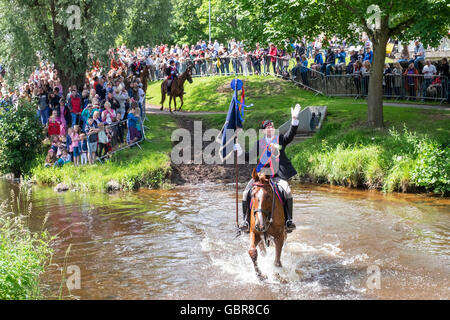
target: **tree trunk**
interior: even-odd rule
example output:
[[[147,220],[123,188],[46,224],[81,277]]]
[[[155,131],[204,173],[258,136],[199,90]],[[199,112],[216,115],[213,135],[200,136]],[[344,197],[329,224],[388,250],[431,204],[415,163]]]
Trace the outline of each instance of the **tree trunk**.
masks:
[[[76,85],[78,90],[83,87],[85,79],[85,73],[74,75],[76,74],[68,73],[64,72],[61,68],[57,68],[62,87],[63,87],[63,94],[64,98],[68,93],[69,89],[72,85]]]
[[[381,30],[375,33],[375,38],[372,40],[373,44],[373,62],[371,69],[368,92],[368,126],[376,128],[382,128],[384,124],[383,119],[383,89],[382,85],[387,43],[389,37],[388,30],[381,29]]]

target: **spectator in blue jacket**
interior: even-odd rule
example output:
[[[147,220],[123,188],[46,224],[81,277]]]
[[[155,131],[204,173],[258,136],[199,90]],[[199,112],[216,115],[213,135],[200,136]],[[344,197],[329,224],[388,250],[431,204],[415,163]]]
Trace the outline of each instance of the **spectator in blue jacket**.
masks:
[[[366,50],[366,52],[363,59],[363,64],[365,60],[366,61],[369,61],[372,66],[373,58],[373,52],[372,52],[370,47],[367,47]]]
[[[317,71],[322,68],[323,63],[323,59],[322,55],[319,50],[319,48],[316,48],[315,51],[314,63],[311,65],[311,69]]]

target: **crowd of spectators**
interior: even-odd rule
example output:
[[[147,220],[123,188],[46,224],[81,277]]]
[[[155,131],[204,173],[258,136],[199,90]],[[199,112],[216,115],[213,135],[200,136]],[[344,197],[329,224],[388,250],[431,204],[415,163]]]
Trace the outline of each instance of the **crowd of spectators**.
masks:
[[[140,78],[135,76],[131,70],[136,59],[133,52],[127,49],[120,57],[124,64],[123,70],[113,69],[120,72],[111,72],[99,67],[96,62],[91,71],[87,72],[84,84],[80,86],[72,85],[64,92],[57,70],[50,64],[42,61],[39,66],[30,76],[28,81],[11,93],[2,88],[0,95],[0,118],[1,111],[17,107],[19,99],[24,99],[36,106],[36,115],[40,120],[46,135],[47,142],[50,146],[45,162],[45,166],[62,166],[66,163],[71,162],[75,165],[93,164],[96,160],[108,158],[112,151],[127,146],[133,145],[142,139],[143,135],[142,124],[145,105],[145,94]]]

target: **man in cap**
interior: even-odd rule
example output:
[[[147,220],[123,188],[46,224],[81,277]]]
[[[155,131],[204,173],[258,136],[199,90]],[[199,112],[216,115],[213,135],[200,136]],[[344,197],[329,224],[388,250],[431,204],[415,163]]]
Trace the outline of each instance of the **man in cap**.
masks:
[[[275,131],[273,121],[269,120],[263,121],[261,127],[264,131],[264,137],[258,141],[252,151],[256,150],[256,154],[259,159],[256,170],[259,172],[264,168],[270,168],[272,176],[272,180],[282,191],[284,195],[284,206],[286,226],[286,231],[291,232],[297,228],[292,220],[293,204],[293,200],[291,191],[287,181],[297,174],[295,169],[285,153],[285,148],[293,139],[296,134],[299,122],[298,118],[301,108],[298,103],[293,110],[291,107],[292,122],[291,126],[285,134],[275,135]],[[247,185],[243,193],[243,199],[242,203],[243,213],[243,222],[239,229],[247,233],[249,232],[250,218],[250,191],[254,182],[252,178]],[[248,162],[254,159],[250,159],[250,155],[254,155],[254,152],[245,152],[245,161]],[[240,145],[236,144],[233,148],[241,155],[243,151]]]
[[[177,78],[178,76],[178,71],[176,67],[175,61],[174,59],[170,59],[169,62],[169,68],[168,66],[166,70],[167,80],[167,89],[168,95],[170,95],[171,87],[173,80]]]

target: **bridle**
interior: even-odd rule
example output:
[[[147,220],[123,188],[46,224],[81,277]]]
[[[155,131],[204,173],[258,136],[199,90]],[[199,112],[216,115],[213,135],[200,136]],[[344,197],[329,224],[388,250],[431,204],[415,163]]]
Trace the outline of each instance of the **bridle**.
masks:
[[[259,212],[269,217],[269,221],[266,227],[265,223],[264,225],[264,229],[259,232],[265,233],[269,229],[271,224],[273,220],[273,214],[275,207],[275,192],[274,187],[271,181],[269,179],[269,184],[271,188],[272,192],[272,208],[270,212],[266,211],[268,210],[258,209],[254,209],[253,212],[254,214]],[[266,186],[266,184],[256,183],[255,182],[252,186],[262,187]]]

